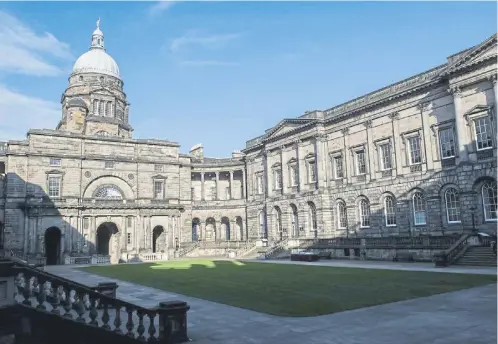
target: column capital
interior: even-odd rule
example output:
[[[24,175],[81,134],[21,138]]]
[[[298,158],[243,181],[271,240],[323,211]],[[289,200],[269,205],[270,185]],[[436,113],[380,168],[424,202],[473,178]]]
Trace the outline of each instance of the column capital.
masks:
[[[399,113],[397,112],[393,112],[389,114],[388,117],[393,121],[398,119],[399,117]]]
[[[341,131],[343,135],[347,135],[349,132],[349,128],[344,128],[342,129],[341,130]]]
[[[496,87],[497,79],[497,74],[493,74],[489,76],[488,77],[489,81],[491,81],[494,87],[495,85]]]
[[[366,128],[371,128],[372,126],[372,120],[370,119],[368,120],[363,123]]]
[[[450,86],[447,90],[448,92],[456,98],[459,97],[457,98],[461,97],[462,93],[461,88],[458,86]]]
[[[430,102],[422,102],[417,105],[417,109],[419,109],[421,111],[427,111],[431,109],[432,107],[432,103]]]

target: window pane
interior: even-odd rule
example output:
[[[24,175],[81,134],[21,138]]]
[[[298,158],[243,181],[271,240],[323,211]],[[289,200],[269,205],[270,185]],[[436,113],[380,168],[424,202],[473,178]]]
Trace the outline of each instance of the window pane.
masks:
[[[380,146],[381,164],[381,168],[384,170],[390,169],[392,168],[391,157],[391,151],[390,144],[384,144]]]
[[[418,136],[414,136],[416,137],[411,137],[408,139],[410,152],[410,164],[416,164],[421,163],[422,159],[421,158],[420,141],[420,137]]]
[[[334,162],[335,176],[336,179],[343,178],[343,163],[342,156],[339,156],[334,158]]]
[[[445,192],[445,202],[447,214],[447,221],[450,222],[460,222],[460,209],[459,196],[457,190],[453,188],[449,189]]]
[[[496,182],[488,182],[483,185],[482,190],[482,198],[484,213],[485,220],[497,220],[497,202],[498,204],[497,195],[497,186]]]
[[[490,125],[489,118],[485,117],[481,118],[475,120],[475,131],[476,137],[477,149],[484,149],[492,147],[492,133]]]
[[[357,174],[365,174],[366,172],[365,157],[365,153],[362,149],[362,151],[358,151],[356,152],[357,164]]]
[[[441,156],[443,159],[446,158],[454,157],[455,155],[455,146],[453,128],[448,128],[440,131],[439,134]]]
[[[396,224],[396,217],[394,203],[394,198],[391,196],[386,196],[384,202],[384,206],[385,216],[386,226],[395,226]]]

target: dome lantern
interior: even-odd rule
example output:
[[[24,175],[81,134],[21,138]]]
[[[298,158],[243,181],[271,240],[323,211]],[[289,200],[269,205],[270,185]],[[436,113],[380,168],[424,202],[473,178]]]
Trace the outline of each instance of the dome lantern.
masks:
[[[73,67],[72,75],[86,73],[92,73],[108,75],[116,78],[121,79],[118,65],[110,55],[106,51],[104,47],[104,35],[100,28],[100,17],[96,24],[96,28],[92,35],[92,41],[89,50],[78,58]]]

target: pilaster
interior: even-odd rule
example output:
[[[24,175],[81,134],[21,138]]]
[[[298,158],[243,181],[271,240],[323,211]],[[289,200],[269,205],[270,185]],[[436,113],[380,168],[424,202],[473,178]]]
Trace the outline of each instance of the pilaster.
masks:
[[[461,89],[458,87],[452,87],[447,91],[453,96],[453,100],[455,115],[455,124],[457,136],[457,147],[458,153],[457,164],[462,161],[468,161],[468,154],[467,147],[470,143],[463,115],[462,102],[463,102]]]

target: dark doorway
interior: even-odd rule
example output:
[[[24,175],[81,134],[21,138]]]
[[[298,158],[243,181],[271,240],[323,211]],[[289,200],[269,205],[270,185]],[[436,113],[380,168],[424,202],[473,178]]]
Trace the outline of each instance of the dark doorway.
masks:
[[[200,220],[198,218],[194,218],[192,221],[192,241],[194,242],[198,241],[199,235]]]
[[[100,225],[97,230],[96,237],[96,248],[97,254],[104,255],[110,255],[110,242],[112,235],[118,232],[117,226],[113,223],[109,222]]]
[[[157,226],[153,228],[152,246],[153,253],[156,253],[159,247],[158,246],[157,240],[164,231],[164,228],[161,226]]]
[[[45,235],[45,247],[46,265],[57,265],[59,262],[60,254],[61,236],[61,232],[59,228],[55,227],[51,227],[46,230]]]
[[[231,239],[231,233],[230,222],[228,218],[227,217],[223,217],[221,220],[221,223],[224,224],[225,228],[225,239],[228,241],[232,240]]]

